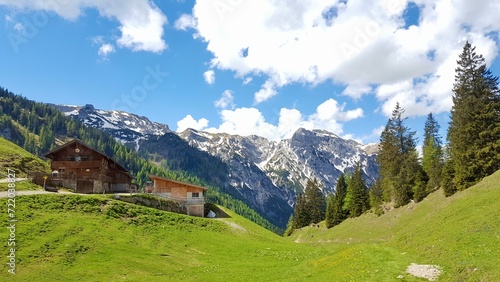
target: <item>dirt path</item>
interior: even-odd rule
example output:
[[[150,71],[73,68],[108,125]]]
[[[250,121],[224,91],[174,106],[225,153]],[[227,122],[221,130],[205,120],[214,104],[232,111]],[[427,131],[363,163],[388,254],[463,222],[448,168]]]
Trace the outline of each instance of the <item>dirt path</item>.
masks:
[[[243,227],[233,222],[225,220],[225,219],[216,218],[217,220],[222,221],[234,229],[239,230],[245,232],[247,232],[247,230]]]
[[[7,178],[3,178],[5,179],[0,179],[0,183],[5,183],[9,182],[9,179],[11,182],[11,179]],[[27,180],[27,178],[15,178],[15,182],[18,182]]]
[[[54,193],[56,192],[51,192],[43,190],[30,190],[28,191],[16,191],[16,196],[30,195],[41,194],[73,194],[75,193],[67,192],[60,192]],[[0,198],[4,198],[8,197],[8,192],[6,191],[1,191],[0,194]]]

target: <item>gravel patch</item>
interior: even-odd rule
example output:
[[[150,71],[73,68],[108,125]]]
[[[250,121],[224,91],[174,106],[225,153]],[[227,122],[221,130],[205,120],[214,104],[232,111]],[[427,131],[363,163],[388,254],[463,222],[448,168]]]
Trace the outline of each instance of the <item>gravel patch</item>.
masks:
[[[411,265],[406,269],[406,273],[422,278],[428,279],[430,281],[435,281],[439,276],[442,272],[439,266],[433,265],[420,265],[415,263],[411,263]]]

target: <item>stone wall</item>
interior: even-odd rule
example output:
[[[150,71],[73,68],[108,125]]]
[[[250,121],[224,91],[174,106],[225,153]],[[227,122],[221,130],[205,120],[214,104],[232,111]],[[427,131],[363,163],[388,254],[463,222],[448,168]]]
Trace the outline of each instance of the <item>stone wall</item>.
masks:
[[[134,204],[153,208],[161,210],[173,212],[183,214],[187,214],[186,207],[181,203],[176,202],[171,200],[154,197],[147,195],[148,196],[136,195],[114,195],[113,198],[119,200]]]

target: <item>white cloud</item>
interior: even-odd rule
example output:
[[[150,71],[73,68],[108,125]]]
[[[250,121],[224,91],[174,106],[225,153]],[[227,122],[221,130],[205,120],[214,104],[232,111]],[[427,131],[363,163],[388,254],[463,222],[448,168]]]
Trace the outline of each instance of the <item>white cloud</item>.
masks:
[[[206,131],[213,132],[221,132],[245,136],[252,135],[256,135],[265,137],[271,140],[279,140],[285,138],[290,138],[298,128],[313,129],[324,129],[339,135],[343,133],[343,123],[363,116],[363,112],[360,108],[344,111],[345,105],[340,105],[333,99],[329,99],[319,105],[314,113],[308,116],[304,116],[301,112],[296,109],[281,108],[280,112],[278,124],[272,124],[266,121],[262,113],[257,108],[248,108],[244,107],[231,110],[222,110],[220,114],[222,122],[218,128],[207,128]]]
[[[99,56],[104,57],[102,58],[107,58],[108,55],[115,52],[115,49],[113,45],[108,43],[102,44],[98,51]]]
[[[59,0],[47,1],[15,0],[0,0],[0,5],[7,5],[21,8],[54,12],[65,19],[70,20],[77,20],[83,13],[85,9],[94,8],[98,10],[100,15],[109,18],[118,20],[120,24],[119,28],[121,35],[116,42],[119,46],[131,49],[135,51],[146,51],[160,53],[168,47],[162,37],[164,32],[163,27],[167,22],[167,18],[157,6],[152,1],[144,0],[124,0],[120,1],[104,0],[86,0],[64,1]]]
[[[191,128],[197,130],[203,130],[207,127],[209,122],[207,119],[203,118],[196,120],[190,115],[186,115],[183,119],[178,121],[177,124],[177,132],[181,132],[189,128]]]
[[[211,85],[215,83],[215,74],[214,70],[207,70],[203,75],[206,83],[210,84]]]
[[[372,92],[372,88],[370,85],[363,83],[358,82],[354,82],[350,84],[343,90],[342,94],[346,96],[348,96],[354,99],[359,99],[364,95],[369,94]]]
[[[235,107],[234,102],[233,92],[230,90],[225,90],[222,95],[220,99],[214,102],[214,104],[216,107],[224,109],[231,108],[231,109]]]
[[[175,29],[180,30],[185,30],[196,27],[196,20],[192,15],[184,14],[178,19],[177,19],[174,25]]]
[[[500,31],[500,1],[438,0],[414,0],[420,9],[420,17],[417,24],[407,28],[403,16],[409,0],[393,0],[367,1],[360,0],[340,1],[315,0],[295,1],[260,0],[256,1],[203,1],[197,0],[192,15],[196,22],[196,36],[207,42],[207,50],[213,54],[212,64],[217,68],[234,71],[238,77],[264,76],[267,80],[254,95],[254,103],[261,103],[278,94],[281,87],[293,83],[304,83],[314,85],[330,80],[348,86],[342,94],[358,100],[364,95],[374,93],[385,108],[396,99],[408,99],[417,106],[410,106],[407,112],[412,115],[423,115],[432,110],[436,112],[448,111],[451,107],[451,93],[456,58],[466,40],[470,40],[485,57],[489,63],[498,55],[499,45],[490,34]],[[389,86],[408,81],[410,88],[405,88],[405,93],[388,92],[383,95],[378,93],[378,87]]]
[[[339,106],[336,100],[330,98],[326,101],[319,105],[317,108],[316,114],[314,116],[315,119],[321,121],[326,121],[334,119],[340,121],[347,121],[359,118],[363,116],[363,111],[360,107],[354,110],[351,110],[344,112],[345,104]]]
[[[276,133],[275,126],[266,122],[261,112],[255,108],[239,108],[234,110],[223,110],[221,113],[222,124],[217,129],[213,128],[206,129],[210,132],[221,132],[245,136],[252,135],[257,135],[269,138],[273,140],[279,139],[279,135]]]
[[[267,100],[274,96],[278,94],[276,90],[275,91],[276,86],[274,82],[271,80],[267,80],[263,85],[261,89],[257,92],[255,94],[254,100],[257,104]]]
[[[243,85],[246,85],[250,83],[251,81],[252,83],[253,78],[251,77],[246,77],[243,82]]]

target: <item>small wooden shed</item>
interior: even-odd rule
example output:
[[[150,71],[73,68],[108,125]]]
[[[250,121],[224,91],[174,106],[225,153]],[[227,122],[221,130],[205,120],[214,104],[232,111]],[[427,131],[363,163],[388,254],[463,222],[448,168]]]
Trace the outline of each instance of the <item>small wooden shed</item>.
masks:
[[[204,217],[204,201],[207,189],[207,188],[200,186],[178,181],[154,175],[148,175],[153,182],[152,193],[184,204],[188,215]]]

